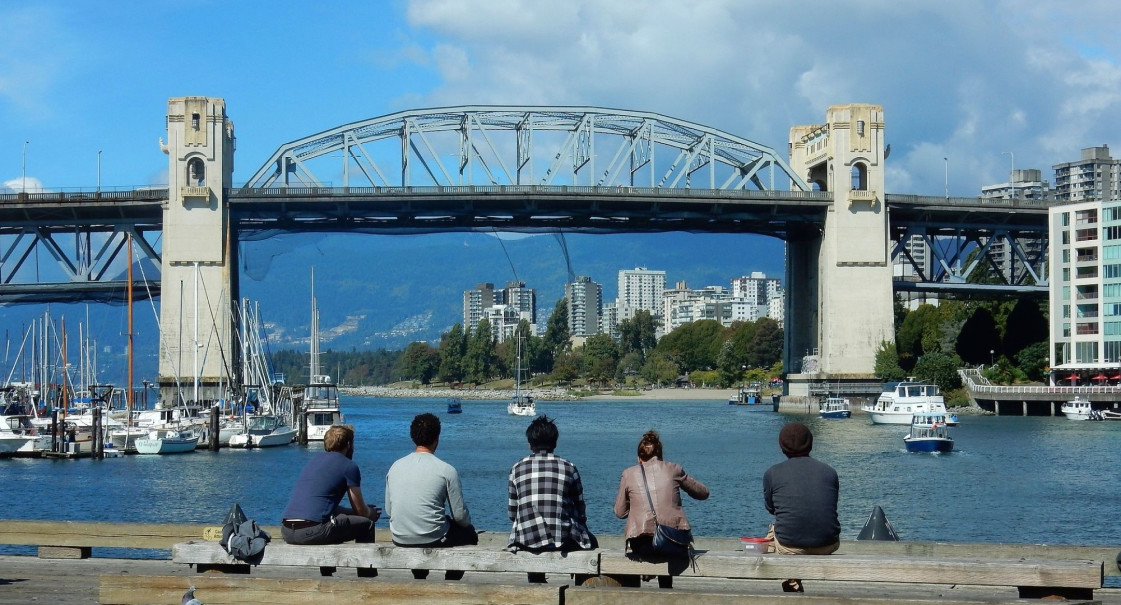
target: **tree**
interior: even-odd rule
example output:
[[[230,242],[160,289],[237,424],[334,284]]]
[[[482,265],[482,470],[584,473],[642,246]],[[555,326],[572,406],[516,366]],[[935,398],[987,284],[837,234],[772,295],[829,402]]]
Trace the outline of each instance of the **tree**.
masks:
[[[606,383],[615,375],[616,365],[620,356],[618,346],[608,334],[597,334],[588,338],[584,344],[583,359],[585,374],[589,380],[602,384]]]
[[[623,320],[619,325],[621,347],[624,355],[633,351],[639,352],[645,362],[649,353],[654,349],[657,343],[656,333],[660,322],[655,319],[649,311],[643,310],[637,310],[632,318]]]
[[[783,331],[775,320],[767,317],[763,317],[756,321],[756,330],[748,346],[746,359],[748,368],[763,368],[768,367],[782,360],[783,346]]]
[[[559,354],[568,349],[569,345],[568,310],[567,299],[561,298],[557,302],[547,322],[547,326],[543,339],[541,355],[548,371],[553,370],[556,358]]]
[[[680,360],[683,372],[716,368],[724,338],[724,328],[716,320],[701,320],[682,325],[663,337],[657,342],[656,349],[665,353],[671,358]]]
[[[1037,301],[1028,299],[1020,299],[1012,308],[1007,317],[1002,345],[1004,356],[1010,359],[1015,359],[1021,351],[1036,343],[1049,341],[1049,327],[1047,318],[1041,312]]]
[[[1026,346],[1017,353],[1015,357],[1016,364],[1024,373],[1028,379],[1035,381],[1041,381],[1044,377],[1044,372],[1049,362],[1048,353],[1048,341],[1042,341]]]
[[[932,305],[923,304],[917,309],[908,313],[904,319],[897,334],[896,343],[899,356],[899,363],[904,370],[915,365],[916,360],[925,353],[924,346],[938,341],[940,317],[937,308]]]
[[[482,318],[477,327],[467,338],[467,351],[464,364],[465,375],[468,382],[481,383],[488,381],[492,375],[495,342],[488,319]]]
[[[445,382],[461,382],[464,378],[463,362],[467,347],[466,335],[461,325],[456,323],[449,332],[443,334],[441,340],[438,376]]]
[[[961,381],[957,370],[959,364],[950,356],[940,352],[924,354],[915,365],[913,372],[917,380],[935,384],[944,393],[961,387]]]
[[[671,384],[675,382],[680,373],[678,365],[658,351],[654,351],[642,367],[641,374],[644,379],[651,384],[662,385]]]
[[[955,350],[965,363],[977,365],[982,364],[989,364],[993,362],[993,351],[1001,351],[1000,340],[996,323],[990,311],[984,307],[976,308],[971,316],[962,327],[955,344]]]
[[[395,373],[404,379],[418,381],[423,384],[428,384],[436,374],[439,366],[440,358],[439,351],[426,343],[420,342],[413,342],[407,346],[395,365]]]
[[[899,365],[899,359],[894,342],[886,341],[882,341],[875,355],[874,373],[877,377],[886,382],[902,380],[907,376]]]

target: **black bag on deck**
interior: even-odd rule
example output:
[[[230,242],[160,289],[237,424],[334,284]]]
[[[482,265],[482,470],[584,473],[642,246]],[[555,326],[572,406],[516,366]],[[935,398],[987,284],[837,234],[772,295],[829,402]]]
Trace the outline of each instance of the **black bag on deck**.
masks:
[[[652,550],[662,556],[674,558],[689,558],[691,545],[693,540],[690,530],[684,530],[661,524],[657,522],[657,517],[650,493],[644,469],[640,461],[639,465],[642,476],[650,510],[655,522],[656,529],[652,541]]]
[[[227,515],[223,526],[220,544],[228,553],[237,559],[251,563],[259,563],[262,557],[265,546],[271,540],[271,536],[259,527],[255,521],[247,519],[239,504],[235,503]]]

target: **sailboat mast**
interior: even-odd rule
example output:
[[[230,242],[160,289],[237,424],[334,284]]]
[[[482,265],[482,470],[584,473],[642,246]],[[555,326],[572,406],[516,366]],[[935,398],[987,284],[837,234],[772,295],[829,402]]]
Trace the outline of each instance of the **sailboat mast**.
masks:
[[[126,236],[127,242],[127,255],[128,259],[126,272],[127,288],[127,379],[126,402],[130,420],[134,403],[133,386],[134,374],[133,359],[133,298],[132,241],[131,234]]]
[[[310,364],[309,383],[315,383],[319,374],[319,334],[318,336],[319,323],[317,303],[315,295],[315,289],[314,266],[311,269],[311,323],[310,346]]]
[[[200,345],[199,336],[198,299],[199,289],[198,285],[199,273],[199,264],[196,260],[194,264],[195,269],[194,278],[194,307],[193,368],[193,401],[197,404],[199,400],[199,360],[198,358]]]

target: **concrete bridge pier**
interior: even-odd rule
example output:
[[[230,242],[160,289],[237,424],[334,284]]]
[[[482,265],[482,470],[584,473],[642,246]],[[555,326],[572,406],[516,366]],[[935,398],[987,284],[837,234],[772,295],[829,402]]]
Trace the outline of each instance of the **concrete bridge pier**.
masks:
[[[822,231],[791,234],[787,241],[787,298],[784,365],[788,370],[788,395],[807,395],[813,382],[873,384],[875,355],[882,342],[894,340],[892,273],[889,250],[888,215],[884,199],[884,123],[882,106],[865,104],[831,105],[823,125],[794,126],[790,132],[790,163],[792,170],[819,189],[833,192],[833,201]]]
[[[160,146],[169,157],[168,202],[163,214],[162,277],[164,285],[161,296],[159,366],[159,398],[162,405],[171,407],[178,401],[212,401],[225,396],[238,347],[232,345],[233,317],[231,301],[237,300],[236,242],[232,240],[228,207],[223,198],[225,188],[232,186],[234,142],[233,123],[226,116],[224,99],[203,97],[178,97],[169,99],[167,118],[167,143]]]

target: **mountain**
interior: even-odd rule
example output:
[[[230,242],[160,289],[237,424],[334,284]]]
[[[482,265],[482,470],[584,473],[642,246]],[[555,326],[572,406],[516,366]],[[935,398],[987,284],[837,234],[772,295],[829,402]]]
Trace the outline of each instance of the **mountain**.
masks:
[[[555,234],[524,235],[469,232],[425,235],[315,234],[282,235],[239,243],[241,296],[258,303],[272,349],[308,349],[312,267],[324,350],[402,349],[411,341],[439,342],[440,334],[462,319],[462,292],[484,281],[500,287],[508,281],[523,281],[537,292],[539,324],[543,325],[564,291],[570,265],[574,275],[587,275],[603,286],[605,302],[616,299],[618,270],[639,267],[667,271],[667,287],[684,280],[692,289],[713,285],[730,286],[730,279],[756,271],[783,278],[784,242],[756,235],[670,233],[597,235],[565,234],[563,240]],[[50,305],[56,327],[65,316],[69,343],[68,363],[77,367],[79,323],[83,337],[94,342],[102,380],[121,384],[126,378],[127,311],[123,305]],[[158,302],[138,301],[134,307],[135,383],[157,375]],[[0,305],[0,320],[6,328],[6,347],[1,368],[17,377],[27,375],[27,355],[18,353],[29,323],[47,310],[43,305]]]

